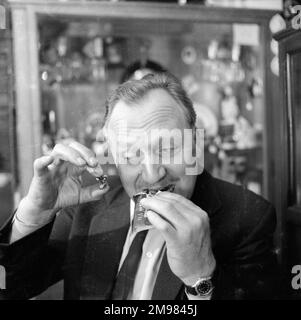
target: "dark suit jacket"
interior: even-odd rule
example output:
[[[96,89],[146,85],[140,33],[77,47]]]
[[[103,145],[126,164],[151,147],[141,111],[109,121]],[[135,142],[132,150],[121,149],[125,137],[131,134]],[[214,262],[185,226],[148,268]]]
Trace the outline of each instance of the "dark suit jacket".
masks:
[[[101,200],[63,210],[55,220],[33,233],[9,245],[5,243],[11,230],[11,220],[2,228],[0,236],[0,265],[5,266],[7,274],[7,290],[0,290],[0,298],[5,299],[26,299],[38,294],[60,279],[64,279],[64,299],[109,299],[118,267],[129,225],[129,198],[121,185],[106,194]],[[210,220],[212,244],[217,266],[214,278],[215,291],[212,299],[271,299],[275,291],[276,261],[273,252],[273,234],[275,226],[275,215],[273,207],[267,201],[245,189],[211,177],[206,171],[198,177],[191,200],[208,213]],[[165,254],[156,282],[152,299],[185,299],[182,282],[171,272]]]

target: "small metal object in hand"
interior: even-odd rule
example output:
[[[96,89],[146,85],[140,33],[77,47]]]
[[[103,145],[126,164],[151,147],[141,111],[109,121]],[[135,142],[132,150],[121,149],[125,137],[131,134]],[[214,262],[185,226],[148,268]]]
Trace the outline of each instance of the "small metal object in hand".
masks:
[[[135,203],[134,215],[133,224],[133,230],[140,229],[140,230],[144,230],[152,228],[152,226],[147,217],[146,212],[147,211],[140,203],[140,201],[144,198],[152,197],[161,192],[166,191],[173,192],[175,187],[174,185],[169,185],[165,187],[158,190],[150,189],[145,189],[141,192],[133,196],[133,199]]]
[[[98,177],[96,177],[97,182],[98,180],[99,185],[99,189],[101,189],[101,190],[105,188],[106,187],[108,183],[107,180],[107,175],[102,175]]]

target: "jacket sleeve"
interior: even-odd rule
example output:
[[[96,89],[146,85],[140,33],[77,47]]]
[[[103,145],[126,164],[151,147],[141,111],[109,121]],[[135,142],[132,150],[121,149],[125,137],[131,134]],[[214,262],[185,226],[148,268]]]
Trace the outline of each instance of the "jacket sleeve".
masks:
[[[233,251],[233,254],[227,263],[217,265],[216,271],[213,278],[215,287],[212,299],[240,300],[245,299],[276,299],[280,288],[277,285],[280,279],[277,260],[273,244],[273,235],[276,224],[276,215],[273,206],[264,200],[254,195],[248,194],[248,201],[245,202],[245,209],[241,215],[240,220],[240,228],[237,244]]]
[[[73,213],[72,209],[61,211],[56,219],[32,233],[22,238],[15,242],[8,244],[8,240],[12,227],[12,218],[8,221],[0,231],[0,265],[4,267],[6,278],[5,289],[0,290],[0,300],[23,299],[29,299],[39,294],[55,283],[62,279],[62,266],[64,259],[66,247],[72,221]]]

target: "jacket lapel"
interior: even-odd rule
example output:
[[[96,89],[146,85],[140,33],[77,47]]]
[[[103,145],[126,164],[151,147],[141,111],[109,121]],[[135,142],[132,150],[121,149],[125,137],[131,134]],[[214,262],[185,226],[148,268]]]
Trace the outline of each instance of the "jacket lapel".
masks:
[[[214,179],[205,169],[202,174],[197,177],[196,183],[193,194],[190,200],[196,205],[203,209],[208,215],[210,220],[215,213],[217,213],[222,206],[222,203],[220,199],[219,193],[214,182]]]
[[[205,211],[206,211],[210,219],[221,207],[221,202],[219,198],[218,193],[214,185],[213,179],[210,174],[205,171],[197,177],[195,188],[192,196],[190,200]],[[169,266],[166,252],[165,252],[159,271],[156,281],[152,297],[152,300],[173,300],[180,296],[179,295],[180,290],[183,285],[182,281],[174,275]]]
[[[129,198],[121,187],[120,190],[108,199],[106,205],[99,206],[96,208],[98,212],[92,219],[89,232],[85,259],[82,276],[81,295],[81,299],[109,299],[117,272],[124,244],[127,234],[129,226],[130,218]]]

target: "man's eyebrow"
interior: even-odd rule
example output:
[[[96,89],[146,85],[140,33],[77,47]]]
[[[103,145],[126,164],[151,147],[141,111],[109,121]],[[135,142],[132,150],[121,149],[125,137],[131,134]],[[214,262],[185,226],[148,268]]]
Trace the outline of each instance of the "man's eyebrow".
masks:
[[[117,142],[118,152],[123,152],[131,150],[133,148],[139,148],[139,143],[140,139],[134,138],[132,139],[125,139],[121,141],[120,140],[118,144]]]

